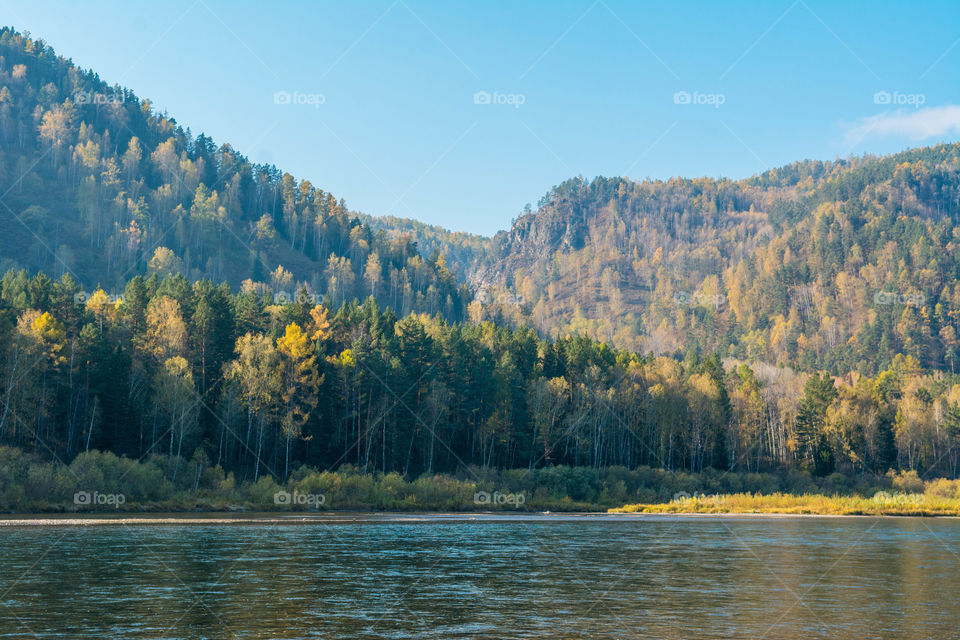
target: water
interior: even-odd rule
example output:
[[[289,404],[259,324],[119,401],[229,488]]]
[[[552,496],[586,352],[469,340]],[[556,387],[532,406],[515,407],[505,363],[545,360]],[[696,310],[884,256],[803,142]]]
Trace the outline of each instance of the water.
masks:
[[[393,517],[319,518],[287,523],[133,525],[82,527],[0,527],[0,637],[5,638],[502,638],[960,638],[960,519],[696,517]]]

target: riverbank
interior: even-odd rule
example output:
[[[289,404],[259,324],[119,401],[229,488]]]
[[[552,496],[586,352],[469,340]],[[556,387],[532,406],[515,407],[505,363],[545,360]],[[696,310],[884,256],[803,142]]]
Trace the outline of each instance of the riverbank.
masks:
[[[49,461],[19,449],[0,447],[0,514],[55,514],[59,518],[91,513],[115,514],[290,513],[485,513],[599,512],[642,513],[778,513],[840,515],[960,515],[960,480],[921,479],[915,471],[879,475],[835,473],[820,477],[797,471],[760,473],[707,470],[694,474],[648,467],[613,467],[603,468],[554,466],[530,469],[463,468],[455,474],[426,474],[416,477],[362,470],[346,464],[333,471],[297,466],[285,480],[272,475],[246,476],[228,472],[198,456],[190,460],[153,456],[137,461],[97,451],[83,452],[66,465]]]
[[[610,513],[631,514],[711,514],[724,515],[741,514],[764,515],[887,516],[945,516],[960,517],[960,499],[931,492],[923,493],[879,492],[870,497],[855,495],[851,496],[801,495],[778,493],[766,495],[741,493],[728,495],[683,495],[667,503],[631,504],[609,510]]]
[[[833,519],[858,517],[851,515],[760,513],[643,513],[599,512],[535,513],[531,512],[443,513],[430,512],[416,513],[343,513],[327,512],[308,514],[282,514],[270,513],[237,515],[216,513],[196,514],[175,513],[150,515],[134,514],[92,514],[52,517],[48,514],[9,516],[0,516],[0,529],[10,527],[80,527],[85,528],[147,526],[322,526],[388,524],[441,524],[526,523],[530,524],[568,522],[603,523],[674,521],[678,519],[825,518]]]

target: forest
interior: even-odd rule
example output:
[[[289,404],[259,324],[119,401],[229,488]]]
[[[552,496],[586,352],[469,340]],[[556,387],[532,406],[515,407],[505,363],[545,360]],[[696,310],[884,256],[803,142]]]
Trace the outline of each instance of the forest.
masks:
[[[0,327],[2,331],[0,442],[67,461],[83,451],[102,450],[137,459],[154,454],[180,458],[200,456],[242,478],[258,479],[264,473],[284,481],[299,464],[334,469],[347,463],[364,472],[398,473],[407,478],[434,472],[452,473],[468,465],[506,469],[562,465],[594,468],[646,466],[697,473],[709,468],[747,473],[795,468],[821,477],[837,471],[882,474],[891,469],[956,477],[960,460],[960,380],[948,373],[925,369],[910,355],[896,355],[890,367],[869,378],[853,371],[838,377],[691,353],[684,359],[636,354],[581,335],[552,341],[531,330],[484,323],[450,323],[438,315],[412,314],[400,317],[371,298],[333,308],[304,287],[293,300],[278,300],[273,291],[252,287],[233,292],[227,285],[175,276],[134,277],[121,295],[81,291],[68,274],[56,280],[10,271],[0,281]]]

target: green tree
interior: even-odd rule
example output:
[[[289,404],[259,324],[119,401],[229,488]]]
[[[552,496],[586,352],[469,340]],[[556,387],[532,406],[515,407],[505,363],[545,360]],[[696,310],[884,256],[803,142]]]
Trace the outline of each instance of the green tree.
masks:
[[[834,458],[825,429],[827,409],[838,395],[833,379],[829,374],[822,372],[810,376],[806,383],[796,419],[796,434],[800,455],[813,472],[821,476],[833,472]]]

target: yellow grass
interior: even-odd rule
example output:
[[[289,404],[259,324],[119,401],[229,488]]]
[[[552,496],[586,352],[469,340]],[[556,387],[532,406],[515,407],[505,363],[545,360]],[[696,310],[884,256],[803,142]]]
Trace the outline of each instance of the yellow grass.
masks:
[[[956,516],[960,516],[960,498],[921,493],[879,492],[872,497],[806,494],[802,495],[778,493],[765,495],[745,493],[718,495],[681,496],[667,503],[649,504],[631,504],[609,510],[610,513],[668,513],[795,514],[842,515]]]

